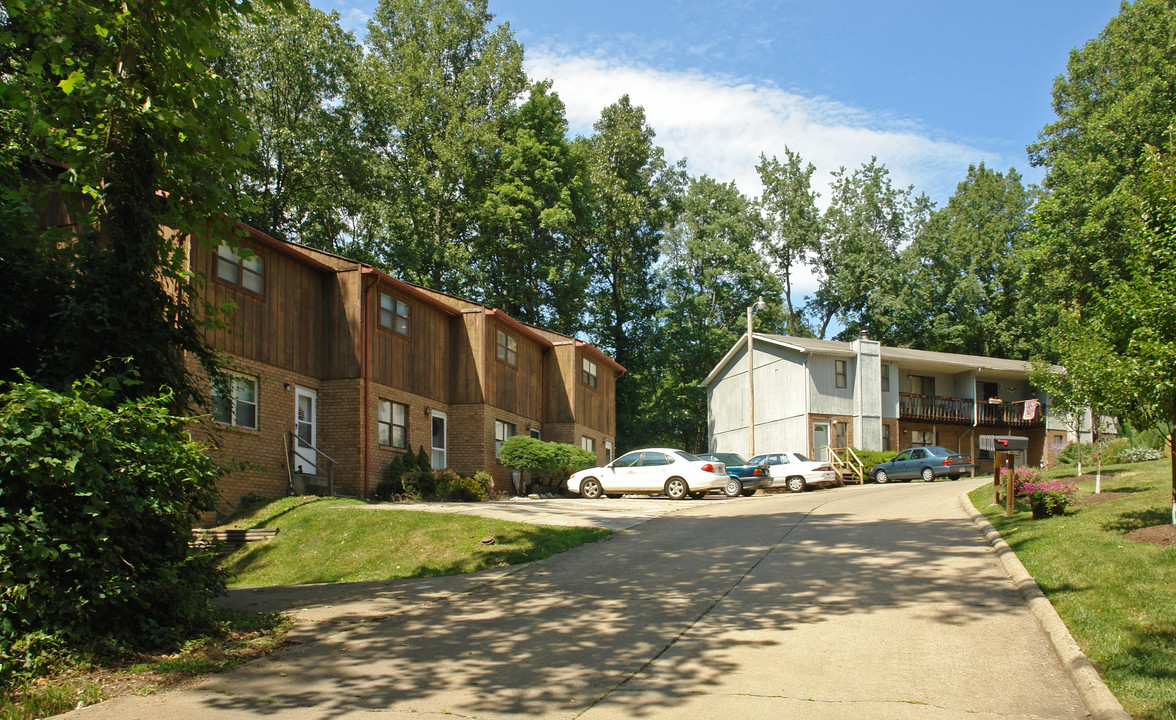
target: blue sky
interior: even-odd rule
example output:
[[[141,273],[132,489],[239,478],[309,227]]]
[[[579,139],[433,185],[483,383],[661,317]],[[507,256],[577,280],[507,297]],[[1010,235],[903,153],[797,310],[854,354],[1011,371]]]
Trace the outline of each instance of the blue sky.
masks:
[[[1069,51],[1094,38],[1119,10],[1118,0],[891,0],[885,3],[856,0],[601,0],[574,2],[555,0],[490,0],[489,8],[525,46],[527,72],[534,79],[549,78],[565,103],[572,134],[588,134],[600,110],[626,93],[642,107],[669,159],[687,158],[689,172],[735,182],[749,196],[761,192],[754,168],[760,153],[781,156],[786,145],[817,167],[814,188],[825,196],[830,170],[856,167],[876,155],[900,186],[912,185],[942,206],[973,162],[1001,169],[1015,167],[1029,183],[1041,181],[1041,170],[1029,166],[1025,148],[1053,117],[1050,92],[1054,78],[1064,72]],[[336,11],[361,40],[374,0],[311,0],[319,8]]]

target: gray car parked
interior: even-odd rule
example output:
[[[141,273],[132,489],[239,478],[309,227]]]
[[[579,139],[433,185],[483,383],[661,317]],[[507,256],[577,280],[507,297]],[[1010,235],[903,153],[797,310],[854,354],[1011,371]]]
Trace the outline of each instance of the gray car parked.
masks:
[[[870,475],[874,481],[881,484],[894,480],[910,480],[921,477],[925,482],[931,482],[940,477],[948,477],[955,480],[972,471],[974,465],[970,456],[956,453],[939,446],[906,448],[889,461],[877,464],[871,468]]]

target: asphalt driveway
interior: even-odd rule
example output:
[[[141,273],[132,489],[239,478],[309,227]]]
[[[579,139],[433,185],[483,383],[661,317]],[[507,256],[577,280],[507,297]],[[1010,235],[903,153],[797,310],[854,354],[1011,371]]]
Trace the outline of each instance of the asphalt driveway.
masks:
[[[185,690],[156,696],[122,698],[74,713],[84,718],[356,718],[363,717],[570,718],[1084,718],[1087,712],[1033,617],[986,542],[958,504],[966,483],[915,483],[725,501],[698,501],[545,561],[475,576],[235,593],[233,602],[247,606],[263,597],[281,598],[298,613],[294,648]]]

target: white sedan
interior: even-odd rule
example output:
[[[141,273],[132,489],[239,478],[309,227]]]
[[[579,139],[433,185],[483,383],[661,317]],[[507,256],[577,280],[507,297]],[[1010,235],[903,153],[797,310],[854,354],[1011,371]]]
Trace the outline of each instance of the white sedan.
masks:
[[[829,462],[813,461],[800,453],[779,452],[758,455],[748,460],[748,465],[759,465],[767,463],[773,481],[772,487],[786,486],[791,492],[803,492],[809,485],[828,484],[835,484],[839,479]]]
[[[632,493],[663,494],[675,500],[683,499],[688,496],[698,499],[713,490],[722,490],[729,480],[724,463],[704,460],[682,450],[659,448],[650,448],[629,452],[608,465],[579,471],[568,479],[568,490],[590,500],[605,495],[611,497]]]

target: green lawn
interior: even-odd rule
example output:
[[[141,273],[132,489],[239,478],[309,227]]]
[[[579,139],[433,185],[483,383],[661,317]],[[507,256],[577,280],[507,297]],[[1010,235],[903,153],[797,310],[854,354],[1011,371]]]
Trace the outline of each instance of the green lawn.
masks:
[[[231,573],[230,586],[249,586],[382,580],[459,574],[541,559],[608,535],[609,530],[540,526],[464,515],[365,508],[366,503],[354,499],[293,497],[272,501],[233,521],[229,526],[239,528],[276,527],[281,531],[272,540],[249,543],[226,557],[221,566]],[[485,537],[494,537],[494,544],[482,544]]]
[[[992,505],[992,489],[988,484],[969,494],[974,505],[988,517],[1044,591],[1071,632],[1126,710],[1136,718],[1176,720],[1176,548],[1133,542],[1122,537],[1134,529],[1171,522],[1171,473],[1169,460],[1104,467],[1101,492],[1126,495],[1089,504],[1072,505],[1064,516],[1033,521],[1026,505],[1011,517],[1005,517],[1003,508]],[[1082,496],[1094,493],[1094,481],[1078,483]],[[1049,473],[1056,477],[1065,476],[1065,471]]]

